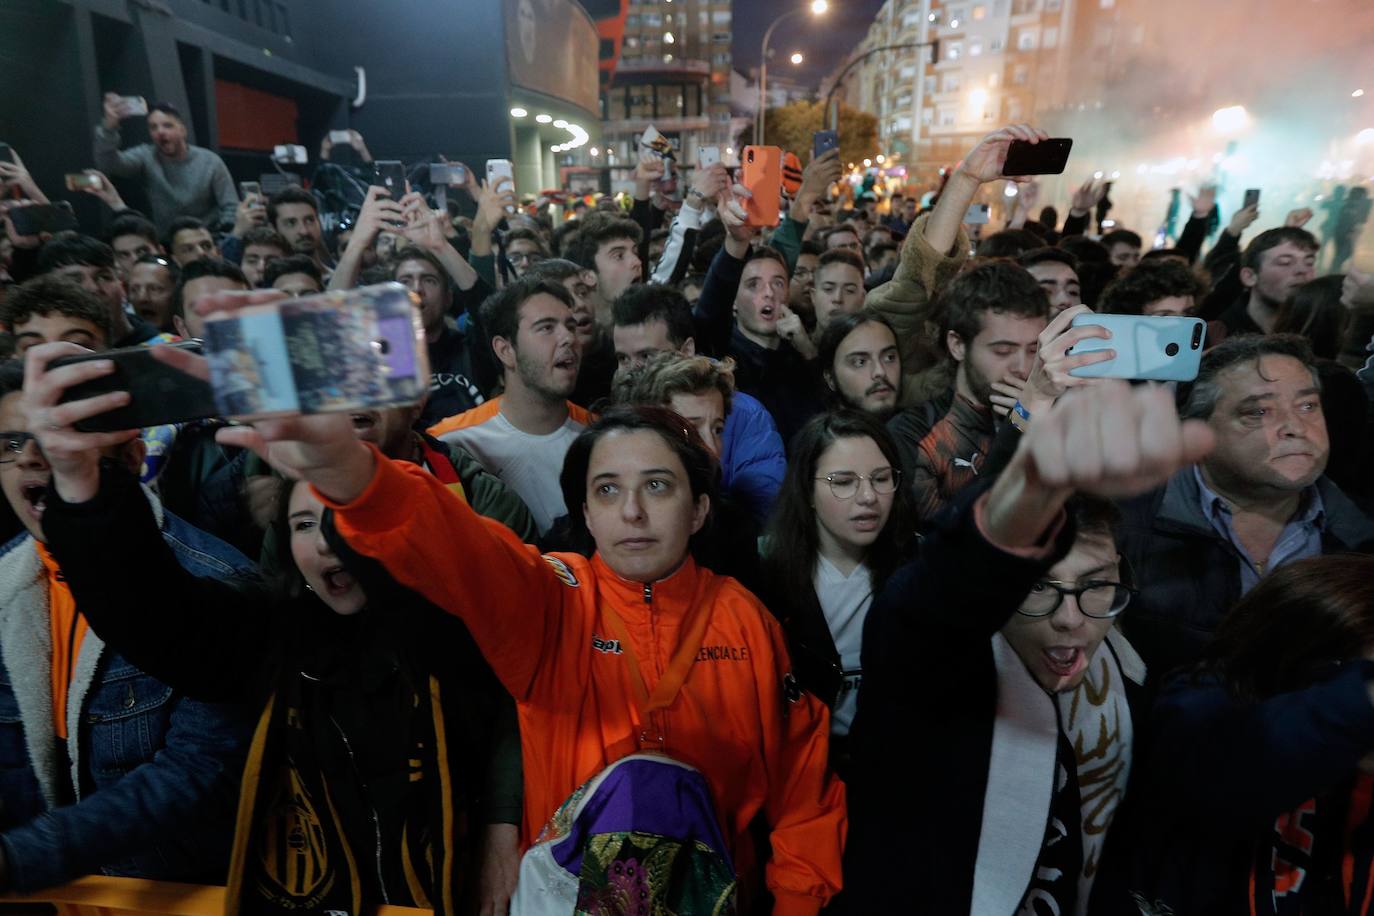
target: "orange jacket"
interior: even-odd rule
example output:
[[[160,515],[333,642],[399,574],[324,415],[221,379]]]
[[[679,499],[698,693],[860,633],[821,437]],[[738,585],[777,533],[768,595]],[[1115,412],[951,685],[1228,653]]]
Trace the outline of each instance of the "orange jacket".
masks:
[[[333,504],[337,530],[355,550],[382,561],[394,578],[462,619],[518,705],[525,777],[523,841],[526,845],[572,791],[611,762],[637,749],[639,713],[624,656],[602,611],[603,602],[614,607],[623,621],[651,692],[677,646],[680,622],[695,595],[708,593],[720,577],[688,560],[675,574],[650,586],[618,578],[600,559],[571,555],[542,557],[504,527],[481,518],[424,470],[377,455],[377,472],[364,494],[348,505]],[[741,864],[752,859],[747,826],[761,810],[771,827],[772,860],[767,865],[767,882],[777,901],[774,914],[814,914],[841,886],[841,854],[847,825],[844,785],[827,771],[829,712],[820,701],[796,688],[781,628],[756,598],[731,578],[722,580],[700,650],[674,703],[654,717],[663,727],[667,753],[699,769],[710,784],[726,836]]]

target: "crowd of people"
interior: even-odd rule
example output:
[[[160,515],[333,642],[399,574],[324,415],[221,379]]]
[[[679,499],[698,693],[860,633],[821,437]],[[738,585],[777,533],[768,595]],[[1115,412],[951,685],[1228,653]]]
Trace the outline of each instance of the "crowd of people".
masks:
[[[20,235],[15,210],[48,201],[18,158],[1,164],[0,429],[0,890],[39,891],[90,873],[224,885],[231,912],[358,912],[384,902],[450,913],[590,913],[1357,914],[1374,900],[1374,277],[1318,271],[1328,241],[1344,267],[1363,220],[1314,237],[1303,209],[1247,239],[1259,208],[1239,209],[1219,232],[1215,188],[1203,187],[1178,238],[1146,251],[1140,233],[1104,226],[1103,188],[1076,188],[1064,221],[1026,179],[1007,227],[970,238],[969,207],[1001,174],[1010,143],[1048,138],[1025,124],[998,129],[969,149],[932,196],[844,197],[837,151],[809,161],[777,227],[751,226],[744,190],[721,163],[689,173],[680,203],[662,195],[663,158],[640,154],[630,205],[523,206],[510,180],[447,189],[470,204],[371,185],[343,222],[325,218],[322,188],[240,195],[219,156],[189,144],[182,114],[158,104],[145,117],[151,143],[124,146],[125,111],[111,94],[91,149],[103,223],[53,235]],[[61,356],[145,345],[166,366],[207,379],[204,357],[163,343],[203,338],[207,315],[392,280],[411,292],[428,350],[431,385],[422,403],[249,422],[212,419],[101,433],[82,422],[129,403],[130,394],[68,395],[114,370],[108,359],[54,364]],[[1094,313],[1204,318],[1206,347],[1196,379],[1168,385],[1083,376],[1115,352],[1074,350],[1111,332],[1081,319]],[[127,208],[111,175],[143,189],[152,213]],[[354,173],[372,157],[354,132]]]

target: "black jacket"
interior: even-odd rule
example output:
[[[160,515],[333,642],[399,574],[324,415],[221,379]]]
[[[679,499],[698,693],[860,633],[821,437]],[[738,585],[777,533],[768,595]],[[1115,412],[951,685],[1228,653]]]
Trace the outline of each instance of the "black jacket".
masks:
[[[1192,467],[1177,472],[1162,488],[1121,504],[1123,517],[1118,529],[1118,543],[1132,570],[1139,592],[1122,623],[1123,629],[1154,675],[1161,676],[1176,668],[1197,661],[1219,623],[1241,597],[1239,557],[1233,546],[1216,531],[1203,513]],[[1323,535],[1323,553],[1374,552],[1374,524],[1325,476],[1316,485],[1325,506],[1326,526]]]
[[[413,694],[431,675],[437,680],[448,743],[445,762],[453,789],[451,801],[461,810],[480,808],[479,822],[517,823],[520,815],[518,799],[498,798],[494,780],[511,774],[494,772],[491,755],[503,709],[510,704],[462,623],[392,582],[378,564],[350,552],[333,531],[331,513],[323,521],[330,544],[369,595],[368,608],[351,618],[340,617],[309,592],[285,601],[249,596],[182,571],[161,538],[135,478],[123,469],[103,468],[99,495],[87,503],[72,506],[51,493],[44,523],[49,543],[91,628],[137,666],[191,697],[213,702],[237,701],[259,707],[302,686],[327,713],[314,721],[331,723],[313,737],[323,771],[330,776],[330,795],[354,847],[367,852],[380,840],[388,846],[386,873],[361,866],[364,898],[377,902],[379,881],[396,893],[406,885],[393,848],[406,824],[392,822],[403,813],[395,801],[406,785],[407,716]],[[154,593],[109,585],[127,580],[130,568],[157,586]]]
[[[1249,916],[1251,866],[1258,866],[1255,884],[1272,886],[1273,874],[1261,843],[1272,834],[1276,819],[1316,797],[1318,810],[1333,806],[1342,812],[1360,760],[1374,748],[1374,707],[1370,704],[1368,682],[1374,675],[1374,663],[1363,661],[1337,667],[1329,677],[1303,689],[1251,703],[1237,698],[1214,676],[1186,674],[1171,681],[1162,692],[1155,709],[1151,751],[1133,784],[1137,807],[1150,813],[1138,820],[1133,887],[1146,901],[1163,903],[1179,916]],[[1356,901],[1369,879],[1358,868],[1354,877]]]
[[[844,874],[846,913],[865,914],[969,914],[982,832],[983,813],[998,705],[998,674],[992,638],[1007,622],[1036,580],[1072,547],[1072,523],[1063,525],[1051,557],[1036,561],[1009,554],[990,544],[977,529],[972,507],[986,485],[971,487],[932,528],[915,559],[892,574],[870,610],[864,632],[863,680],[851,741],[854,777],[848,782],[850,823]],[[1095,913],[1107,898],[1125,896],[1119,882],[1105,878],[1118,870],[1105,860],[1093,891]],[[1127,698],[1135,722],[1142,722],[1149,705],[1143,690],[1127,682]],[[1120,810],[1106,852],[1117,863],[1121,816]],[[1038,848],[1044,834],[1043,818],[1028,833]],[[1009,821],[999,824],[1002,836],[1018,829]],[[1047,785],[1054,780],[1052,763],[1042,777]]]

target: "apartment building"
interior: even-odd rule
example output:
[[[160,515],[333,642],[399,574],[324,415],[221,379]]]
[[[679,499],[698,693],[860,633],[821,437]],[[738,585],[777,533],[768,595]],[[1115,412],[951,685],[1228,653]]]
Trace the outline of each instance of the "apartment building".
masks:
[[[601,94],[604,146],[594,158],[589,150],[577,158],[589,164],[610,164],[613,186],[617,191],[628,185],[636,154],[635,141],[651,123],[675,144],[680,163],[692,164],[698,145],[728,145],[731,125],[731,75],[732,5],[730,0],[630,0],[619,59],[610,82]]]

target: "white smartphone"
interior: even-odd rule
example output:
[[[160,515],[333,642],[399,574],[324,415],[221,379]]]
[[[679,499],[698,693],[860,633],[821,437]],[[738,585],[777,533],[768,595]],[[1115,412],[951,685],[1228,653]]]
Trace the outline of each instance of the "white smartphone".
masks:
[[[965,214],[964,223],[972,225],[983,225],[989,222],[990,205],[986,204],[975,204],[969,206]]]
[[[707,168],[721,162],[721,156],[720,147],[716,146],[703,146],[698,148],[697,165],[701,168]]]
[[[1074,355],[1112,349],[1116,355],[1111,360],[1070,370],[1070,375],[1082,378],[1102,377],[1167,381],[1191,381],[1197,377],[1206,334],[1206,324],[1202,319],[1187,317],[1099,314],[1078,315],[1072,322],[1072,327],[1101,326],[1111,333],[1111,338],[1088,338],[1074,345],[1067,352]]]
[[[140,117],[147,116],[149,109],[145,98],[140,96],[125,96],[121,98],[121,108],[125,117]]]
[[[512,190],[515,188],[513,164],[509,159],[493,159],[486,162],[487,187],[496,187],[497,183],[504,180],[508,180]],[[506,206],[507,212],[515,212],[513,207]]]
[[[331,130],[329,133],[329,138],[332,144],[351,144],[352,139],[350,131],[346,130]]]

